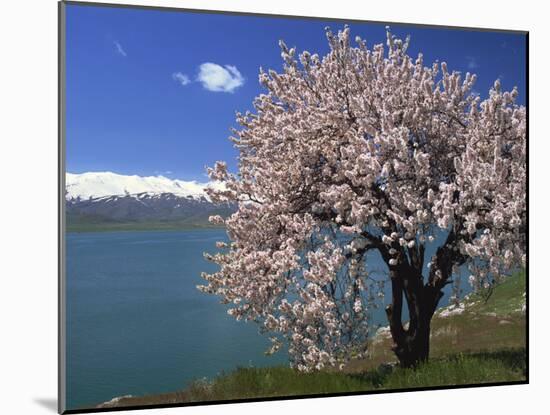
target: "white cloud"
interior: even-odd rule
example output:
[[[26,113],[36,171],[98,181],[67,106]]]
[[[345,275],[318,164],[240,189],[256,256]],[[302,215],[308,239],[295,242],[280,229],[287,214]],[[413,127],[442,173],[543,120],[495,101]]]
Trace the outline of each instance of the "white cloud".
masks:
[[[187,75],[180,72],[177,72],[172,74],[172,78],[176,81],[182,86],[185,86],[191,82],[190,78]]]
[[[476,58],[472,56],[466,56],[467,64],[468,69],[475,69],[479,67],[479,65]]]
[[[237,88],[243,85],[245,80],[244,78],[235,66],[229,65],[222,66],[214,63],[207,62],[199,65],[199,73],[197,77],[197,80],[202,83],[203,87],[209,91],[218,92],[227,92],[232,93]]]
[[[126,52],[118,41],[114,41],[113,43],[114,43],[117,53],[124,57],[127,57],[127,53]]]

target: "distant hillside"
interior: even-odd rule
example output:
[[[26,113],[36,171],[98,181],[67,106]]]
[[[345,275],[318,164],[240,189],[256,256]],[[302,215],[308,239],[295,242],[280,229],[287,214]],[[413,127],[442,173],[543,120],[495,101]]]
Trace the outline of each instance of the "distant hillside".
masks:
[[[208,217],[212,215],[228,216],[235,210],[231,205],[218,205],[211,203],[204,188],[220,185],[213,183],[203,184],[170,179],[163,177],[151,177],[125,176],[107,172],[101,173],[66,174],[66,210],[67,230],[72,231],[151,229],[167,229],[209,227]]]

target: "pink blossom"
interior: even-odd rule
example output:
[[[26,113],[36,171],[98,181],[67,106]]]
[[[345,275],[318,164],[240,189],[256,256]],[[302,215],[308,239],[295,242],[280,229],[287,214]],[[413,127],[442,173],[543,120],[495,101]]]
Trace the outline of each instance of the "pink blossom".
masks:
[[[392,278],[403,278],[399,270],[411,266],[421,275],[426,272],[417,258],[427,243],[434,243],[437,229],[452,236],[429,261],[429,269],[422,282],[434,293],[450,280],[452,269],[465,265],[471,269],[470,283],[477,286],[525,263],[526,187],[526,109],[516,104],[517,90],[506,92],[497,80],[485,101],[471,93],[477,77],[451,71],[446,63],[426,65],[422,54],[415,58],[407,55],[408,42],[396,38],[388,31],[386,42],[369,48],[359,39],[356,47],[350,44],[349,27],[335,34],[327,30],[330,51],[323,59],[307,52],[298,55],[281,42],[282,71],[260,72],[260,82],[267,90],[254,101],[255,112],[236,115],[240,127],[231,139],[239,153],[239,175],[230,174],[222,161],[207,171],[212,179],[224,185],[208,191],[213,201],[238,205],[238,210],[227,218],[211,217],[213,223],[224,224],[231,242],[221,253],[205,256],[218,265],[218,271],[204,275],[203,291],[214,294],[233,307],[228,312],[236,318],[258,322],[287,346],[293,367],[306,371],[338,364],[365,347],[368,334],[367,304],[376,294],[368,290],[368,250],[380,251]]]

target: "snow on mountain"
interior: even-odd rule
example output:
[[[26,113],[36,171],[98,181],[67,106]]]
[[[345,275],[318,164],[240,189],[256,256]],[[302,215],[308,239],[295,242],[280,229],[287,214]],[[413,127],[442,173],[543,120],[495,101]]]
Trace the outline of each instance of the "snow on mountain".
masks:
[[[145,193],[151,196],[167,193],[173,194],[176,196],[197,199],[208,198],[204,189],[208,187],[218,187],[222,185],[214,182],[206,183],[201,183],[194,181],[173,180],[162,176],[141,177],[136,175],[123,175],[110,172],[89,172],[80,174],[66,173],[66,200],[78,199],[84,200],[101,198],[111,196],[122,196],[143,194]]]

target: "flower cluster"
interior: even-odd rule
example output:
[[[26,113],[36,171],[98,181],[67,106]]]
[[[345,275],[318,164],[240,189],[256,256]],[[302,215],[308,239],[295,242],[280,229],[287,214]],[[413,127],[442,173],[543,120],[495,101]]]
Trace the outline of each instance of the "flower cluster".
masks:
[[[287,48],[281,41],[281,53],[285,64],[282,73],[261,71],[258,79],[267,91],[254,100],[255,113],[237,114],[240,127],[231,138],[239,152],[239,175],[232,175],[221,161],[208,171],[212,179],[223,183],[223,187],[208,190],[213,201],[235,203],[239,209],[226,220],[215,216],[212,221],[225,224],[231,243],[220,253],[207,257],[220,266],[217,272],[202,275],[207,283],[200,289],[217,295],[232,306],[228,312],[236,318],[255,321],[273,335],[274,351],[286,342],[293,366],[305,371],[336,365],[353,355],[362,354],[368,332],[368,273],[365,264],[369,250],[379,251],[391,272],[406,265],[421,271],[425,245],[433,240],[439,229],[450,233],[441,251],[450,267],[442,266],[443,256],[430,262],[434,286],[449,278],[448,268],[470,264],[473,285],[525,263],[526,189],[526,109],[515,104],[518,91],[504,92],[497,81],[484,102],[472,90],[477,76],[449,71],[445,63],[426,66],[421,53],[415,59],[407,54],[408,42],[396,38],[387,30],[387,42],[369,48],[360,37],[352,47],[348,27],[336,34],[327,29],[330,52],[324,57]]]

